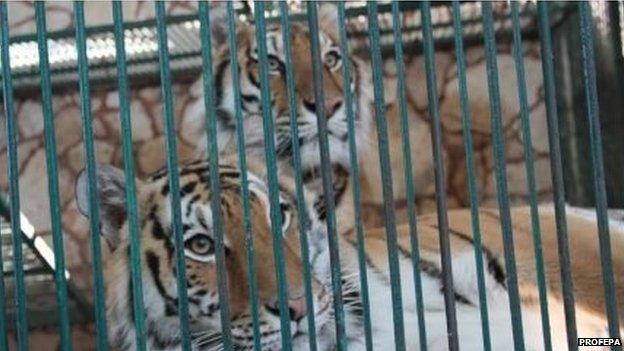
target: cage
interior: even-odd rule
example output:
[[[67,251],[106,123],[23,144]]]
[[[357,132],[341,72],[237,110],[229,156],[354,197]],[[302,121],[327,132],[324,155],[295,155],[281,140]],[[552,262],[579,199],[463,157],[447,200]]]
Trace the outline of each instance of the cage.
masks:
[[[623,190],[622,51],[621,2],[467,2],[357,1],[322,3],[289,0],[281,2],[9,2],[0,4],[3,121],[0,136],[0,234],[1,243],[0,350],[84,349],[193,350],[370,350],[386,347],[404,350],[582,349],[586,346],[620,349],[624,266],[617,255],[624,242]],[[154,259],[154,240],[159,215],[168,222],[164,229],[167,254]],[[162,212],[147,209],[160,195]],[[259,225],[258,205],[267,211]],[[196,252],[209,246],[209,259]],[[146,191],[161,186],[148,200]],[[112,198],[121,183],[123,192]]]

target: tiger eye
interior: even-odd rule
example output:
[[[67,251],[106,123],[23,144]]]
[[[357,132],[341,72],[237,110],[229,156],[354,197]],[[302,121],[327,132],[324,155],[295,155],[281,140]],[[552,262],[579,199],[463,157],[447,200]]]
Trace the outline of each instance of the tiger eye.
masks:
[[[203,235],[197,235],[191,239],[188,248],[198,255],[204,255],[211,254],[213,251],[212,243],[212,239],[207,236]]]
[[[268,57],[268,67],[271,71],[275,71],[279,70],[280,66],[280,64],[279,60],[275,57]]]
[[[330,69],[335,68],[340,62],[340,58],[341,60],[340,54],[335,51],[331,51],[326,54],[325,59],[325,65]]]

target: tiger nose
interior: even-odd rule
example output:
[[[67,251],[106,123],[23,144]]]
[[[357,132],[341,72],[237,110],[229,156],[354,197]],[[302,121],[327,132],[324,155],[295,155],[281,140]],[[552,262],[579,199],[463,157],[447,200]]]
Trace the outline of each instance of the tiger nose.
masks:
[[[303,296],[295,299],[289,299],[288,303],[290,319],[296,322],[300,321],[306,314],[306,302]]]
[[[328,119],[332,117],[341,106],[343,102],[341,98],[339,97],[327,97],[325,100],[324,109],[325,115]]]
[[[342,98],[338,97],[326,97],[323,105],[325,117],[328,119],[332,117],[341,106],[342,106],[343,102]],[[304,99],[304,103],[309,110],[316,113],[316,105],[314,100]]]
[[[306,305],[304,296],[297,298],[293,298],[289,299],[288,304],[289,316],[291,321],[297,322],[301,320],[305,316],[306,312]],[[274,315],[279,317],[279,303],[275,301],[275,304],[270,305],[266,305],[267,311]]]

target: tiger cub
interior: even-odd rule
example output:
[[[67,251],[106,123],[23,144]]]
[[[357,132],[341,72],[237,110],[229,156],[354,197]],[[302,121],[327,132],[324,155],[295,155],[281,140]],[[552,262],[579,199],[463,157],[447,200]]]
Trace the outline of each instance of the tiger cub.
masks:
[[[347,88],[353,97],[352,107],[359,153],[364,153],[362,145],[367,145],[372,131],[372,87],[369,65],[356,56],[342,57],[339,47],[335,5],[322,5],[319,12],[320,50],[322,55],[324,100],[321,104],[327,119],[329,152],[332,163],[328,167],[333,176],[334,200],[338,207],[349,201],[342,201],[349,190],[350,168],[347,111],[344,96]],[[320,153],[312,67],[310,35],[306,25],[292,22],[290,30],[293,70],[295,81],[297,125],[299,136],[298,142],[302,163],[302,177],[307,187],[316,193],[322,193]],[[235,153],[237,149],[235,135],[236,131],[234,85],[231,74],[232,67],[227,39],[227,23],[225,2],[214,2],[211,11],[211,39],[213,50],[219,149],[221,154]],[[240,89],[247,153],[259,159],[264,158],[264,151],[258,57],[255,26],[238,21],[236,34],[237,44],[237,63],[240,74]],[[293,153],[286,81],[285,52],[282,29],[279,25],[268,23],[266,38],[271,96],[271,108],[275,126],[276,151],[281,173],[293,176]],[[198,125],[203,124],[206,117],[203,101],[199,98],[190,115]],[[204,128],[197,128],[202,132],[198,147],[199,154],[205,157],[207,142]],[[345,85],[342,74],[342,65],[349,65],[352,80],[349,86]],[[202,95],[202,83],[200,79],[193,87],[198,97]]]

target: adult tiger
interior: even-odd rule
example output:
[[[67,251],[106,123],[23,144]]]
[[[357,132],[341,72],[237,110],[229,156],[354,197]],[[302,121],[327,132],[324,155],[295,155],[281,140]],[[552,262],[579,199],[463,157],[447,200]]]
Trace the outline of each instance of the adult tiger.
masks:
[[[148,343],[152,350],[178,350],[180,345],[176,300],[176,279],[174,268],[169,206],[167,174],[162,172],[145,181],[138,181],[142,267]],[[210,187],[207,161],[196,161],[180,167],[181,199],[191,323],[198,333],[194,342],[197,349],[220,347],[220,325],[210,201]],[[106,264],[107,304],[111,340],[121,349],[134,349],[134,325],[131,312],[132,302],[129,273],[124,178],[120,171],[108,166],[99,166],[97,182],[104,235],[114,247],[113,256]],[[569,241],[575,289],[578,335],[582,337],[607,336],[595,216],[591,212],[575,209],[568,212]],[[239,181],[240,171],[227,160],[220,168],[221,200],[226,250],[226,262],[235,349],[248,349],[252,346],[243,225]],[[267,186],[261,168],[251,161],[249,173],[252,204],[252,219],[258,278],[263,350],[276,350],[280,348],[279,322],[268,211]],[[482,349],[480,317],[475,276],[474,251],[469,210],[449,211],[449,220],[460,345],[465,349]],[[493,350],[513,349],[500,224],[497,211],[481,210],[483,246],[479,249],[483,252]],[[423,284],[427,342],[430,350],[446,350],[446,331],[436,216],[419,216],[419,237],[421,245],[421,275]],[[392,348],[394,338],[385,233],[384,229],[369,229],[365,241],[373,338],[376,348]],[[530,214],[527,208],[513,208],[512,212],[514,237],[526,344],[529,350],[543,349],[530,227]],[[306,350],[305,307],[302,298],[302,263],[298,253],[299,237],[292,181],[281,176],[280,186],[284,225],[284,249],[288,275],[294,346],[296,350]],[[327,294],[329,263],[325,227],[318,219],[313,205],[314,193],[308,193],[306,211],[312,225],[306,235],[311,252],[314,281],[314,308],[318,330],[319,350],[331,350],[335,345],[331,297]],[[566,349],[554,213],[544,206],[540,211],[553,345],[555,350]],[[347,288],[343,290],[346,308],[349,349],[364,349],[355,234],[351,231],[339,236],[342,269]],[[419,350],[418,327],[412,277],[408,227],[400,226],[398,231],[404,317],[408,350]],[[616,253],[613,260],[620,317],[624,315],[624,258]],[[613,252],[618,253],[624,249],[624,224],[611,221]],[[77,184],[77,202],[85,214],[88,201],[84,171]]]
[[[577,331],[578,337],[609,337],[607,325],[596,217],[594,211],[568,207],[567,221],[574,287]],[[479,305],[470,210],[465,209],[448,211],[452,252],[453,278],[460,349],[465,350],[482,350],[481,320],[478,313]],[[486,286],[489,311],[489,325],[493,350],[514,350],[500,219],[498,211],[482,208],[479,213],[481,221],[483,263],[486,268]],[[420,241],[421,271],[428,350],[447,350],[446,321],[442,291],[443,286],[440,259],[437,215],[418,216],[418,237]],[[529,207],[512,208],[512,222],[526,350],[544,350],[531,228],[531,217]],[[371,315],[375,345],[391,348],[394,342],[393,325],[389,311],[391,298],[385,228],[367,230],[365,242],[366,259],[369,287]],[[554,211],[550,205],[544,205],[539,211],[547,286],[550,323],[553,350],[567,350],[566,331],[557,244],[557,235]],[[407,350],[419,350],[418,325],[416,311],[409,231],[408,226],[398,226],[398,246]],[[611,219],[610,224],[617,306],[621,328],[624,322],[624,258],[617,253],[624,249],[624,222]],[[357,242],[355,232],[349,231],[343,238],[341,245],[341,258],[344,271],[357,271]]]
[[[141,263],[145,311],[145,336],[149,350],[181,350],[180,328],[178,315],[174,247],[170,211],[168,175],[165,170],[144,181],[137,179],[137,190],[140,224]],[[194,350],[217,350],[222,343],[215,260],[214,234],[212,226],[211,196],[208,161],[194,161],[179,167],[184,248],[186,266],[190,322],[192,329]],[[98,165],[97,186],[103,235],[112,250],[112,255],[106,262],[104,268],[107,292],[106,306],[110,341],[118,350],[135,350],[136,346],[129,258],[128,225],[125,198],[125,181],[122,171],[111,166]],[[237,350],[252,350],[253,346],[244,231],[239,170],[226,161],[219,169],[221,192],[221,207],[233,342]],[[247,173],[250,185],[252,231],[256,265],[260,326],[263,350],[278,350],[281,346],[279,311],[269,215],[268,189],[260,167],[251,162]],[[293,183],[283,176],[280,182],[280,199],[283,222],[284,252],[287,276],[293,345],[299,350],[307,341],[306,305],[303,293],[303,264],[299,255],[299,237]],[[314,308],[320,350],[328,350],[334,343],[331,295],[327,293],[327,269],[323,268],[313,281]],[[310,214],[310,226],[307,236],[313,257],[318,257],[315,250],[325,242],[324,226]],[[88,187],[84,170],[77,181],[76,192],[78,206],[84,214],[88,213]],[[352,302],[347,304],[347,324],[360,324],[359,303],[350,294]],[[352,327],[352,332],[361,333],[359,328]]]

